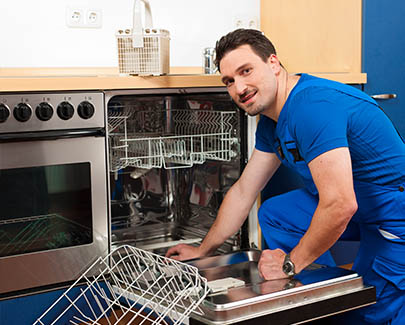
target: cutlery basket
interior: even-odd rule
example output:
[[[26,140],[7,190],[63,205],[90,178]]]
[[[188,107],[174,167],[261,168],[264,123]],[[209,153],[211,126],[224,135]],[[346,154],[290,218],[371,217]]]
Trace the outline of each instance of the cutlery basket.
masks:
[[[157,29],[152,27],[152,17],[150,5],[147,0],[142,0],[145,5],[145,28],[142,23],[141,0],[135,0],[134,4],[133,21],[133,29],[120,30],[116,33],[118,49],[118,57],[119,73],[123,75],[163,75],[169,73],[170,65],[170,35],[169,31],[162,29]]]

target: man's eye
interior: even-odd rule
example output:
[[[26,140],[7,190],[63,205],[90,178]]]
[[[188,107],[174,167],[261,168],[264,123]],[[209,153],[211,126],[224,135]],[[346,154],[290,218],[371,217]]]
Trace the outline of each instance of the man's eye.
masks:
[[[227,80],[225,83],[226,87],[230,87],[233,83],[233,80]]]
[[[242,73],[243,74],[247,74],[251,72],[251,68],[247,68],[243,70]]]

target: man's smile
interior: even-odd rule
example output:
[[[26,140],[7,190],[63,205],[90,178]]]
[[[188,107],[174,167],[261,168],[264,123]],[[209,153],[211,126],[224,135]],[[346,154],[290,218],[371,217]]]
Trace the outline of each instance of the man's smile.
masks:
[[[251,100],[256,94],[257,92],[256,90],[253,90],[249,91],[241,95],[239,101],[240,103],[244,104]]]

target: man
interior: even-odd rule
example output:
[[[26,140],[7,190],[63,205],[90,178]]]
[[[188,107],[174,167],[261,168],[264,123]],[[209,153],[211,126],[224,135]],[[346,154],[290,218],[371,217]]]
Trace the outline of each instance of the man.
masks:
[[[167,255],[181,260],[212,254],[226,239],[240,228],[257,196],[277,169],[282,163],[296,170],[303,178],[306,188],[297,190],[269,199],[262,204],[259,213],[259,220],[265,240],[270,249],[263,252],[259,262],[259,271],[266,280],[284,278],[298,273],[312,262],[333,265],[333,260],[328,250],[339,238],[360,239],[360,248],[353,267],[364,279],[365,283],[376,286],[378,304],[358,310],[355,316],[357,324],[376,323],[405,324],[405,144],[389,120],[372,98],[350,86],[307,75],[289,75],[277,58],[275,49],[269,40],[259,31],[241,29],[232,32],[220,39],[216,46],[217,65],[229,93],[238,106],[252,116],[261,115],[256,134],[255,150],[240,178],[227,193],[219,210],[217,218],[202,244],[198,247],[179,245],[168,250]]]

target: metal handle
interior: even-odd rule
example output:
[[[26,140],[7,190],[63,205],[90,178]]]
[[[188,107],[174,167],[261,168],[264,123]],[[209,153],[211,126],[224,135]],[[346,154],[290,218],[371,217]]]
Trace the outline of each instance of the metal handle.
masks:
[[[0,143],[12,142],[33,141],[55,140],[71,138],[88,137],[94,137],[105,136],[105,130],[102,128],[90,128],[92,129],[74,130],[55,130],[39,132],[8,133],[0,134]]]
[[[379,94],[375,95],[371,95],[372,98],[375,99],[390,99],[397,98],[397,95],[395,94]]]

